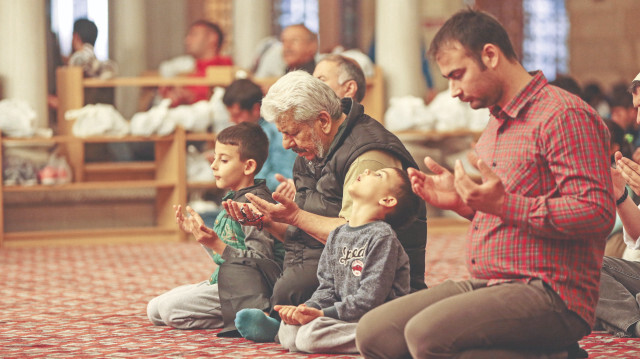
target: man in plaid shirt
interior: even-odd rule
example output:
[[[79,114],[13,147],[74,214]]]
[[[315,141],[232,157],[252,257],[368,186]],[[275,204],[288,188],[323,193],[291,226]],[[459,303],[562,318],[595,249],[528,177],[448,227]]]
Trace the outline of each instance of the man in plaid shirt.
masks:
[[[615,213],[608,155],[608,131],[596,112],[576,96],[548,84],[542,72],[528,73],[519,62],[504,28],[488,14],[464,9],[444,24],[432,42],[429,52],[435,59],[444,77],[448,79],[452,96],[470,104],[473,109],[488,107],[492,117],[469,158],[482,174],[481,184],[473,181],[458,160],[453,174],[427,157],[424,162],[434,175],[409,169],[414,191],[427,202],[437,207],[454,211],[470,220],[466,263],[472,279],[458,282],[449,281],[390,302],[366,314],[358,324],[357,344],[364,357],[395,358],[411,354],[414,358],[449,357],[490,358],[575,357],[585,354],[577,345],[577,341],[589,333],[594,323],[594,309],[598,300],[599,274],[607,235],[613,227]]]

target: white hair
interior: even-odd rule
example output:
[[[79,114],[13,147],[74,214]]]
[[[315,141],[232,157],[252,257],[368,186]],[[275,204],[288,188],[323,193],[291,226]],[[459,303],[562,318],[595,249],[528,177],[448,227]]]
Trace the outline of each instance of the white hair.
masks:
[[[327,85],[306,72],[301,70],[290,72],[283,76],[271,86],[265,97],[263,98],[261,108],[261,116],[267,121],[272,122],[284,119],[291,119],[299,123],[304,123],[316,119],[318,115],[321,111],[326,111],[334,121],[342,115],[341,101],[332,89]]]

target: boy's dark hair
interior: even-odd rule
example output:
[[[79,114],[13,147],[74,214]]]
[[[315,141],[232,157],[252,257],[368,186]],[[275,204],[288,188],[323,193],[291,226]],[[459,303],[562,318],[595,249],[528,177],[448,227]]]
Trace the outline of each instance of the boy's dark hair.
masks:
[[[429,56],[435,59],[441,48],[449,43],[453,41],[458,41],[475,60],[484,68],[481,57],[482,51],[485,44],[492,44],[497,46],[509,60],[518,61],[518,58],[514,50],[508,35],[503,26],[492,16],[484,12],[470,9],[466,9],[454,14],[439,30],[432,41],[428,52]]]
[[[250,111],[256,103],[261,103],[263,95],[262,90],[259,86],[250,80],[246,79],[239,79],[234,81],[227,87],[222,100],[225,106],[230,107],[237,103],[241,109]]]
[[[394,187],[392,195],[396,198],[397,203],[394,209],[385,216],[384,221],[390,224],[396,230],[400,228],[412,220],[417,212],[419,207],[420,201],[419,197],[412,191],[410,180],[407,173],[403,170],[398,168],[389,168],[397,173],[401,183],[396,187]]]
[[[268,156],[269,141],[265,133],[258,124],[245,122],[232,126],[228,127],[221,131],[217,136],[216,141],[226,145],[233,145],[239,147],[240,160],[245,160],[252,159],[256,161],[256,170],[254,176],[260,171]]]
[[[201,19],[196,21],[191,24],[191,27],[196,26],[203,26],[216,33],[218,37],[218,41],[217,50],[219,51],[221,48],[223,44],[224,38],[224,34],[220,26],[215,23],[205,20]]]
[[[89,44],[94,47],[97,38],[98,32],[97,27],[94,22],[89,20],[85,18],[75,20],[73,28],[73,33],[77,33],[84,44],[85,43]]]

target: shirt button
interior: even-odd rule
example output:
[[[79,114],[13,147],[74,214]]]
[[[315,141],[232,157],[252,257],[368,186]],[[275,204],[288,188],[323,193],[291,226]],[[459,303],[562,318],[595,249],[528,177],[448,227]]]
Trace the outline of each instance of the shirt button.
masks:
[[[471,264],[474,264],[475,266],[476,261],[475,263],[475,259],[471,259]]]
[[[492,163],[492,167],[496,167],[497,164],[494,160]]]
[[[473,230],[477,230],[480,228],[476,225],[475,224],[473,228],[475,229]]]

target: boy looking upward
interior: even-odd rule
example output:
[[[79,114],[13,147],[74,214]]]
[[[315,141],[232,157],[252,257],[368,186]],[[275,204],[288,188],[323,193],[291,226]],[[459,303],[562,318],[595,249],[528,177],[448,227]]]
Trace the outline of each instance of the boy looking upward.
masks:
[[[239,312],[236,318],[236,328],[247,338],[256,336],[273,339],[276,333],[281,344],[289,350],[313,353],[358,353],[355,341],[355,331],[358,319],[370,310],[386,302],[409,293],[409,260],[393,229],[406,223],[411,218],[406,214],[415,212],[419,204],[417,196],[413,194],[408,176],[404,171],[396,168],[385,168],[377,171],[366,170],[347,188],[353,199],[352,215],[349,222],[335,229],[329,236],[319,264],[317,274],[320,285],[307,302],[297,306],[277,305],[273,308],[279,312],[282,323],[266,316],[257,309],[246,309]]]
[[[225,129],[219,133],[215,146],[215,154],[211,167],[214,172],[216,184],[219,188],[226,188],[230,190],[222,200],[233,199],[234,201],[247,202],[245,195],[251,193],[266,200],[272,201],[270,192],[263,179],[254,179],[255,174],[260,170],[268,154],[268,139],[258,124],[243,123]],[[224,210],[217,216],[213,228],[207,228],[200,216],[190,207],[185,207],[191,217],[184,217],[181,205],[175,205],[176,220],[180,229],[193,235],[209,254],[218,266],[229,258],[248,257],[265,259],[281,263],[284,252],[280,243],[276,243],[272,237],[255,227],[243,226],[228,216]],[[151,300],[147,308],[148,317],[154,325],[168,325],[178,329],[202,329],[223,327],[223,323],[218,286],[218,267],[208,280],[195,284],[191,284],[178,287]]]

